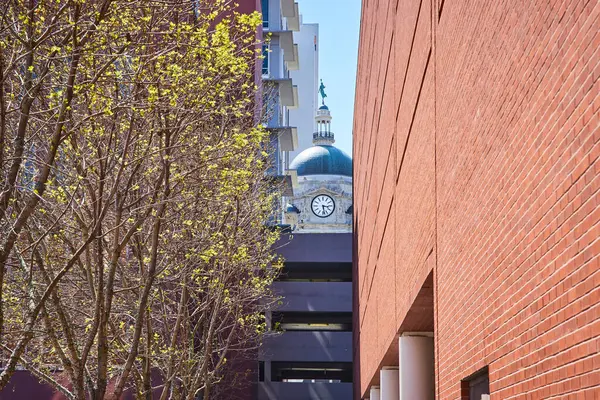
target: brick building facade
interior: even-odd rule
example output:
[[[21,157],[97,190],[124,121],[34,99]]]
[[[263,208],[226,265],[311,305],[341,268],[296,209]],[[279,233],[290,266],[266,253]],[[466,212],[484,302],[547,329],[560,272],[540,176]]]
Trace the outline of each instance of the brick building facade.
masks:
[[[355,399],[373,397],[406,399],[408,369],[402,364],[403,338],[413,336],[432,337],[431,359],[436,399],[479,399],[488,389],[492,399],[600,399],[600,160],[600,2],[592,1],[363,0],[354,126],[355,266]],[[392,367],[401,386],[400,393],[383,393],[384,367]]]

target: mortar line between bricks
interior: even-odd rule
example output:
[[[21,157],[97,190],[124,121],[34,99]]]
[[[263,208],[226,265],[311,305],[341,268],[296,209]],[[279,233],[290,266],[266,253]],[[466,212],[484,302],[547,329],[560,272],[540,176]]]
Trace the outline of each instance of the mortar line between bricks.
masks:
[[[417,110],[419,105],[423,87],[429,70],[431,58],[432,51],[431,47],[430,47],[421,82],[414,109],[405,144],[403,153],[399,167],[399,170],[401,170],[406,153],[408,147]],[[367,302],[370,297],[370,294],[372,290],[374,280],[372,278],[369,286]],[[377,261],[376,263],[373,272],[372,276],[374,277],[376,273],[377,269]],[[396,187],[398,183],[398,178],[400,174],[398,172],[398,176],[396,179]]]
[[[540,180],[533,180],[533,181],[538,183],[532,183],[532,192],[543,182]],[[516,203],[514,203],[507,211],[503,213],[499,213],[499,215],[505,214],[511,210],[515,205],[516,207]],[[568,115],[567,121],[569,121],[574,113],[575,109],[570,113]],[[567,194],[566,190],[561,197],[556,200],[555,203],[558,203],[562,197],[563,197]],[[500,263],[504,262],[504,261],[508,255],[506,255],[503,259],[498,262]],[[527,204],[530,204],[526,201],[520,206],[523,207]],[[573,182],[571,186],[575,184],[581,177],[577,179],[578,180]],[[499,243],[494,249],[495,249],[502,244],[500,243]],[[549,159],[546,163],[547,163],[551,162],[550,161]],[[540,220],[536,221],[536,224],[540,222],[538,221]],[[531,193],[528,198],[531,197]],[[535,176],[537,177],[537,173]],[[536,237],[540,235],[538,233],[538,235]],[[517,214],[521,215],[518,213],[517,213]]]
[[[555,96],[551,99],[554,99],[557,95],[556,93]],[[538,86],[539,88],[539,83],[536,87],[536,90]],[[553,126],[557,124],[559,122],[556,122]],[[544,128],[547,126],[545,125],[542,127]],[[570,115],[573,113],[570,114],[568,119],[570,119]],[[589,45],[588,46],[589,48]],[[587,47],[586,48],[587,50]],[[562,86],[561,87],[562,89]]]
[[[549,320],[554,316],[574,305],[578,301],[590,295],[599,288],[595,287],[580,294],[578,300],[572,301],[557,309],[551,314],[535,323],[528,329],[518,334],[513,340],[517,340],[526,334],[530,330],[538,327]],[[523,342],[517,347],[513,351],[523,347],[532,343],[540,337],[545,335],[564,325],[565,323],[570,321],[579,315],[574,315],[565,319],[561,322],[551,327],[544,332]],[[542,307],[538,312],[540,312],[551,304],[568,295],[571,290],[575,290],[593,276],[596,272],[589,272],[582,281],[580,281],[570,289],[558,296],[550,303]],[[593,262],[599,258],[595,256],[583,264],[557,283],[558,284],[562,283],[588,266]],[[511,332],[515,327],[498,337],[494,342],[500,341]],[[581,307],[580,314],[594,307],[591,303],[588,307]],[[508,350],[506,353],[498,355],[494,360],[495,361],[512,352]],[[585,248],[586,250],[592,247],[600,241],[598,239]],[[542,284],[556,275],[557,271],[546,280],[542,282]],[[526,309],[522,309],[516,314],[512,318],[516,317]],[[548,290],[539,295],[542,297],[551,291]],[[574,256],[571,260],[575,260],[578,256]],[[504,343],[511,342],[505,340]],[[594,226],[599,226],[599,223]],[[522,356],[519,360],[523,358]]]
[[[439,337],[436,331],[439,331],[438,304],[438,223],[438,188],[437,141],[437,92],[438,88],[437,83],[437,27],[438,27],[444,0],[442,2],[439,12],[432,6],[431,33],[431,43],[433,54],[433,82],[434,88],[433,93],[434,113],[433,117],[434,135],[434,226],[434,243],[435,259],[433,275],[434,285],[433,291],[434,333],[434,356],[435,368],[437,372],[435,375],[435,390],[434,394],[439,398],[440,382]]]
[[[593,245],[594,241],[583,249],[576,252],[572,257],[565,261],[565,264],[573,260],[577,257],[584,251]],[[522,308],[515,310],[514,314],[509,315],[511,318],[515,317],[525,310],[529,305],[525,304]],[[550,261],[554,262],[564,254],[568,249],[565,249],[564,251],[558,254],[553,258]],[[574,211],[575,212],[588,204],[593,199],[589,199]],[[583,221],[581,221],[565,234],[565,235],[573,231],[579,227]],[[545,252],[550,253],[560,242],[557,242]],[[491,321],[491,324],[495,324],[504,314]],[[525,259],[522,263],[518,264],[515,268],[519,268],[529,259]],[[538,274],[536,274],[529,279],[526,283],[527,283],[535,279]],[[545,280],[538,284],[535,288],[541,287]],[[558,229],[568,222],[566,219],[559,227]],[[492,330],[491,334],[495,333],[499,328],[499,327]],[[540,294],[543,295],[547,294],[550,290],[547,290]],[[549,237],[542,242],[545,243],[552,237]],[[509,290],[513,287],[514,283],[506,289]],[[559,266],[556,271],[560,270],[564,266]],[[568,276],[559,281],[559,283],[568,278]],[[597,190],[590,195],[592,196],[598,192]],[[600,225],[600,223],[596,223],[593,227]],[[590,187],[590,183],[584,187],[586,187]],[[557,272],[554,272],[549,278]],[[506,302],[501,305],[507,304]]]
[[[526,379],[501,387],[498,391],[509,389],[520,384],[531,381],[539,377],[547,374],[551,374],[555,371],[568,367],[573,364],[577,364],[583,360],[593,357],[598,356],[597,352],[581,356],[576,358],[565,364],[563,364],[555,368],[548,370],[541,374],[536,374]],[[596,338],[590,338],[567,348],[560,352],[537,362],[529,367],[530,368],[554,358],[558,358],[560,355],[574,347],[587,344],[598,339]],[[575,378],[575,377],[592,372],[597,372],[594,370],[589,370],[591,371],[584,372],[568,377],[563,378],[562,380],[556,380],[552,383],[557,383]],[[502,376],[504,379],[512,376],[521,372],[520,369],[510,374]],[[600,320],[599,318],[591,322],[594,322]],[[578,330],[587,329],[584,327]],[[534,389],[534,391],[539,388],[540,387]],[[526,392],[521,394],[528,393]]]
[[[387,215],[386,220],[384,227],[384,235],[387,228],[388,223],[391,212],[391,208],[395,206],[394,202],[394,198],[392,196],[392,202],[391,200],[390,208]],[[369,301],[372,289],[372,287],[374,279],[371,279],[371,284],[368,291],[367,296],[367,302]],[[372,274],[374,277],[377,270],[377,264],[378,266],[377,260]],[[361,328],[364,321],[365,315],[363,315],[360,324]],[[378,254],[377,259],[378,261],[379,255],[379,251]],[[380,251],[382,246],[380,246]],[[394,284],[395,286],[395,281]]]
[[[371,177],[368,173],[367,169],[365,167],[364,176],[364,187],[360,195],[361,203],[359,212],[366,216],[366,210],[370,189],[371,181]],[[373,140],[373,128],[374,124],[376,99],[376,97],[372,108],[373,109],[369,126],[368,142],[362,144],[362,151],[367,153],[365,161],[367,166],[369,165],[371,151],[371,147]],[[375,45],[377,32],[376,25],[375,28],[369,31],[370,36],[368,45],[369,53],[369,58],[371,66],[373,65],[373,54],[375,50]],[[367,103],[366,107],[370,109],[368,101],[371,97],[373,74],[369,74],[367,79],[365,96]],[[369,112],[367,109],[364,114],[365,124],[366,124],[369,116]],[[364,232],[366,228],[362,228],[358,227]],[[377,7],[375,10],[377,14]]]
[[[413,110],[412,116],[407,135],[404,148],[401,159],[400,159],[398,176],[396,180],[396,185],[398,184],[400,173],[402,169],[403,164],[409,143],[416,114],[419,104],[422,91],[430,65],[432,50],[430,47],[428,54],[426,65],[421,82],[414,109]]]
[[[417,111],[419,107],[422,91],[430,66],[431,57],[432,53],[432,49],[430,46],[427,59],[420,84],[419,90],[413,111],[403,151],[402,156],[398,164],[398,173],[396,177],[396,187],[398,186],[400,174],[403,166],[403,164],[409,144],[416,115]]]
[[[593,167],[594,164],[600,157],[592,161],[581,176],[577,180],[573,181],[569,187],[570,188],[577,184],[583,177],[588,170]],[[532,257],[531,255],[525,259],[515,267],[515,272],[512,273],[518,273],[520,267]],[[559,203],[564,197],[568,195],[568,189],[563,195],[554,201],[555,205]],[[574,209],[574,213],[576,212],[586,205],[592,199],[588,199],[585,203],[583,203],[576,209]],[[552,251],[559,244],[558,240],[554,245],[547,250],[547,253]],[[569,220],[564,220],[561,224],[557,226],[557,230],[562,228]],[[516,311],[515,315],[516,315],[528,306],[525,305],[524,307]],[[569,230],[569,233],[581,224],[580,221],[573,229]],[[531,240],[534,240],[539,237],[542,234],[540,233]],[[500,264],[504,263],[507,256],[499,262]],[[499,327],[495,328],[490,334],[493,334]],[[543,243],[546,243],[551,237],[545,239]],[[580,252],[579,250],[574,257],[576,257]],[[553,218],[551,222],[558,218],[558,217]],[[525,250],[518,254],[519,257]],[[507,289],[510,290],[514,283]],[[586,188],[590,185],[589,184],[583,187]],[[598,192],[596,190],[592,195]],[[558,258],[562,253],[557,256]],[[491,293],[488,297],[492,296]],[[543,293],[544,295],[547,291]],[[495,322],[495,320],[491,322]]]
[[[405,70],[403,81],[398,100],[398,107],[396,111],[396,121],[397,121],[400,109],[402,103],[403,95],[404,90],[412,57],[412,53],[416,36],[422,5],[422,0],[419,4],[419,8],[418,10],[412,37],[411,46],[408,55],[408,61]],[[399,176],[399,170],[398,173]]]
[[[383,92],[384,94],[387,81],[390,60],[392,52],[392,46],[394,38],[394,33],[392,33],[388,57],[385,70],[383,86],[384,88]],[[385,188],[385,180],[390,160],[390,156],[393,146],[390,146],[387,156],[386,171],[385,171],[381,189]],[[384,102],[382,97],[379,107],[379,117],[375,131],[378,134],[382,116],[383,104]],[[379,209],[381,205],[381,200],[382,198],[381,193],[377,193],[377,202],[376,215],[379,215]],[[369,255],[372,250],[374,244],[375,234],[372,234],[369,249]],[[373,155],[373,159],[375,159],[375,155],[377,151],[378,141],[375,140]],[[370,175],[372,180],[375,162],[372,161]],[[378,260],[381,249],[381,243],[379,243],[376,260]],[[375,233],[376,223],[373,223],[373,233]],[[369,289],[367,301],[370,297],[371,286]],[[373,273],[373,277],[375,274],[377,265],[377,261]],[[386,227],[389,216],[389,210],[386,219]],[[392,138],[392,143],[394,142]]]
[[[392,32],[389,49],[388,57],[384,74],[383,93],[385,92],[392,50],[392,46],[394,42],[394,32]],[[379,107],[379,118],[377,122],[377,126],[375,130],[376,134],[378,133],[381,120],[381,112],[383,108],[383,99],[382,97]],[[375,228],[375,224],[373,224],[373,233],[371,236],[367,258],[368,258],[373,248],[375,235],[374,236]],[[370,177],[367,192],[367,197],[372,182],[373,170],[375,162],[371,163]],[[372,287],[373,279],[372,279],[367,292],[367,303],[369,299]],[[381,197],[379,192],[378,194],[377,205],[377,212],[378,214],[381,203]],[[374,141],[373,158],[374,160],[377,149],[377,140]],[[388,153],[388,164],[386,164],[386,172],[389,162],[389,156],[391,153],[393,146],[390,146]],[[377,269],[377,261],[376,261],[373,272],[371,276],[374,277]],[[381,249],[381,244],[380,242],[376,260],[378,260]],[[360,290],[361,297],[365,289],[363,285]],[[390,212],[388,209],[388,215],[386,218],[386,227]],[[364,320],[360,321],[361,327]],[[385,183],[385,174],[384,176],[384,185]],[[370,155],[370,147],[368,152]],[[374,112],[373,119],[375,116]]]

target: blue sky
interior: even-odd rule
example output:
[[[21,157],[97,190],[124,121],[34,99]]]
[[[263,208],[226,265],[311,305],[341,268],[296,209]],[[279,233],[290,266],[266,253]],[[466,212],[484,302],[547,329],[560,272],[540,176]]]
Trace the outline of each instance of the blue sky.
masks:
[[[327,97],[326,102],[333,116],[332,129],[335,135],[336,142],[335,146],[352,156],[352,134],[357,55],[360,20],[361,0],[298,0],[300,12],[303,16],[303,23],[319,23],[319,74],[325,85]]]

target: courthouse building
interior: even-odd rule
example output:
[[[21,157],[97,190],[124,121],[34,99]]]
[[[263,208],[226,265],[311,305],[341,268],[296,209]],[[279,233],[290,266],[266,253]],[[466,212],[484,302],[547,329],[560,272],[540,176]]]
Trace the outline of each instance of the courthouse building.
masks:
[[[334,146],[334,135],[331,129],[332,116],[327,106],[318,103],[318,63],[319,55],[318,24],[303,23],[298,3],[290,0],[262,0],[263,34],[269,39],[263,48],[262,82],[269,108],[274,111],[266,125],[272,134],[272,142],[275,149],[273,175],[286,184],[280,213],[274,221],[282,224],[285,229],[276,251],[285,260],[282,273],[273,286],[274,292],[281,297],[281,306],[266,313],[267,324],[272,331],[265,339],[258,353],[256,379],[252,389],[235,397],[262,400],[346,400],[352,397],[353,384],[352,341],[352,161],[350,156]],[[276,88],[275,96],[271,97],[271,88]]]
[[[310,135],[313,143],[294,158],[289,167],[298,175],[298,188],[288,197],[284,220],[291,233],[283,236],[276,251],[285,259],[281,275],[272,288],[282,298],[280,306],[267,314],[267,320],[273,330],[281,330],[280,334],[266,338],[259,353],[259,379],[256,399],[261,400],[346,400],[351,398],[353,389],[352,308],[352,158],[334,145],[334,135],[330,128],[332,119],[328,106],[322,105],[313,119],[315,128],[308,131],[300,128],[298,136]]]
[[[387,400],[474,399],[600,399],[600,192],[600,2],[587,1],[363,0],[354,126],[355,366],[355,399]]]

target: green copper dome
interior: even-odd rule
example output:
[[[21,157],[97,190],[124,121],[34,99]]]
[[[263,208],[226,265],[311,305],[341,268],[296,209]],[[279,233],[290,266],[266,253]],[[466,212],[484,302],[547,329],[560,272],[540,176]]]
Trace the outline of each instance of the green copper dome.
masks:
[[[316,145],[305,150],[296,156],[290,166],[290,169],[296,169],[298,176],[313,175],[338,175],[352,177],[352,161],[351,157],[341,150],[330,145]]]

